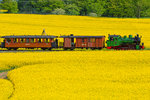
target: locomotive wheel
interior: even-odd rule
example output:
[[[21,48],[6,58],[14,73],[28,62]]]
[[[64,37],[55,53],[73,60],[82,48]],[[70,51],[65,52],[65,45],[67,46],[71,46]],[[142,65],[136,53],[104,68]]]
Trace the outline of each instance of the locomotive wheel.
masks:
[[[49,48],[47,49],[51,51],[52,48]]]
[[[11,50],[13,48],[8,48],[6,49]]]
[[[41,48],[42,50],[46,50],[46,48]]]
[[[90,48],[93,50],[95,50],[95,48]]]
[[[121,50],[125,50],[125,48],[121,48]]]
[[[19,48],[13,48],[13,50],[17,50]]]
[[[74,48],[69,49],[72,50],[74,50]]]
[[[100,50],[103,48],[98,48]]]
[[[64,48],[64,50],[68,50],[68,48]]]

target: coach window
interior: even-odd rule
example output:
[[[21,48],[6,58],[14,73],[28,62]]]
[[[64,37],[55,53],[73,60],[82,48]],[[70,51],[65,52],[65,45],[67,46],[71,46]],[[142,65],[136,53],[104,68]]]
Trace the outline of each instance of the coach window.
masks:
[[[48,38],[46,38],[46,43],[48,43]]]
[[[109,40],[114,41],[114,38],[113,37]]]
[[[95,38],[91,38],[91,41],[90,42],[94,43],[95,42]]]
[[[91,38],[89,38],[88,41],[89,43],[91,40]]]
[[[10,43],[11,41],[11,39],[9,38],[5,40],[7,41],[6,42]]]
[[[17,43],[19,43],[19,38],[17,38]]]
[[[26,43],[29,43],[29,38],[27,38],[26,41]]]
[[[35,38],[34,41],[35,44],[37,42],[37,38]]]
[[[22,44],[24,41],[22,37],[20,41]]]
[[[13,43],[16,43],[17,41],[17,39],[15,37],[13,40]]]
[[[34,43],[34,38],[31,38],[31,43]]]
[[[41,43],[41,38],[39,38],[38,42]]]
[[[84,38],[82,38],[82,43],[84,43]]]
[[[45,42],[45,39],[42,38],[41,41],[41,43]]]

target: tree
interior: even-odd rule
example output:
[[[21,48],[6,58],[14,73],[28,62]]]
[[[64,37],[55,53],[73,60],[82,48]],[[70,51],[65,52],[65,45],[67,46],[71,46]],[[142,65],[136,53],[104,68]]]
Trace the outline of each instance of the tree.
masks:
[[[8,13],[17,13],[18,11],[18,5],[16,0],[2,0],[2,5],[1,3],[2,9],[8,10]]]
[[[0,5],[1,8],[9,11],[7,12],[10,13],[17,13],[19,8],[19,12],[22,13],[31,13],[46,14],[50,14],[55,12],[64,11],[65,9],[65,13],[69,15],[93,15],[111,17],[138,17],[136,18],[145,17],[150,17],[150,0],[0,0],[2,1]]]
[[[63,0],[63,2],[67,5],[75,3],[74,0]]]
[[[80,10],[80,15],[89,15],[91,13],[95,13],[99,16],[100,16],[104,13],[105,9],[104,6],[105,8],[106,1],[104,0],[74,0],[76,1],[72,0],[75,1],[72,3],[75,3],[78,7]]]
[[[65,8],[66,14],[71,15],[79,15],[81,13],[79,11],[81,10],[74,4],[68,4],[68,6],[67,4]]]
[[[148,9],[147,9],[144,15],[141,16],[145,17],[150,17],[150,8]]]
[[[148,0],[134,0],[134,3],[133,4],[135,9],[135,13],[137,18],[144,17],[147,13],[147,12],[150,8],[150,1]]]
[[[106,10],[104,14],[104,16],[115,17],[135,17],[134,11],[133,2],[132,0],[107,0]]]
[[[50,13],[57,8],[62,8],[63,9],[64,8],[64,4],[62,0],[38,0],[36,6],[36,10],[40,13]]]
[[[18,0],[18,4],[19,12],[24,13],[37,13],[35,8],[36,2],[36,0]]]
[[[65,14],[65,10],[61,8],[56,8],[53,12],[52,10],[52,14],[60,15],[64,15]]]
[[[91,12],[93,12],[97,14],[97,16],[102,16],[105,11],[105,8],[104,8],[106,4],[107,3],[103,0],[98,0],[97,2],[93,2],[91,5]]]
[[[44,14],[51,13],[54,9],[59,8],[64,8],[64,2],[61,0],[25,0],[27,1],[23,0],[20,0],[18,1],[19,7],[20,12],[27,13],[40,13]]]

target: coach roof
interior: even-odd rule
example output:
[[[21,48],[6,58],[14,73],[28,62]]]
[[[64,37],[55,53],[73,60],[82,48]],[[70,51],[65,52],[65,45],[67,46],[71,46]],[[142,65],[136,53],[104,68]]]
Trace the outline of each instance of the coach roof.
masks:
[[[119,37],[121,35],[109,35],[109,37]]]
[[[44,35],[26,35],[22,36],[2,36],[2,38],[56,38],[57,36]]]
[[[102,38],[106,36],[104,36],[60,36],[60,38]]]

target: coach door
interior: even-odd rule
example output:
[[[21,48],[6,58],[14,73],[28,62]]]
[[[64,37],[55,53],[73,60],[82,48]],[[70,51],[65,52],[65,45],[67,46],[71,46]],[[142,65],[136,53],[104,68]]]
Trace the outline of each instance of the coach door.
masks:
[[[71,46],[71,38],[64,38],[64,47],[66,48],[70,48]]]
[[[88,47],[96,47],[96,38],[88,38]]]

